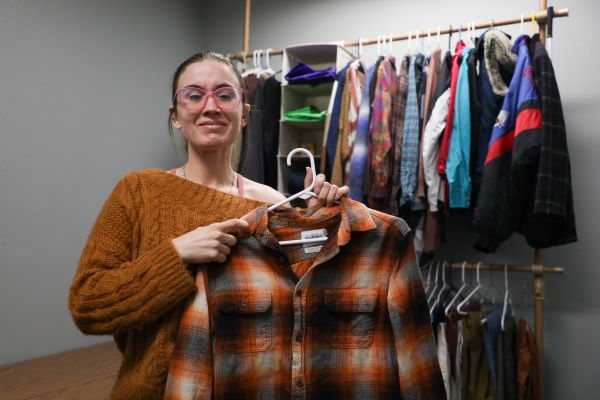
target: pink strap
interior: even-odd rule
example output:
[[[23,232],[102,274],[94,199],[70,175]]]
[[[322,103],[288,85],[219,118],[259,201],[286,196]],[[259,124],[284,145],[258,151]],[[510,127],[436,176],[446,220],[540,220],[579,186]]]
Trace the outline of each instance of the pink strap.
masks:
[[[237,174],[237,178],[238,194],[240,197],[244,197],[244,193],[243,178],[240,174]]]

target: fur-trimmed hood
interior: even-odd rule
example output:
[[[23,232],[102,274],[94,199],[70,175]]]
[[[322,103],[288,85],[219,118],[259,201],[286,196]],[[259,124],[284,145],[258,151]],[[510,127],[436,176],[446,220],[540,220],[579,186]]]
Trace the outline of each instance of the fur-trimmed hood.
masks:
[[[484,54],[485,64],[494,93],[503,97],[507,92],[509,82],[505,82],[502,76],[501,70],[513,72],[514,70],[517,57],[512,51],[512,45],[508,36],[502,31],[494,29],[489,29],[484,36]]]

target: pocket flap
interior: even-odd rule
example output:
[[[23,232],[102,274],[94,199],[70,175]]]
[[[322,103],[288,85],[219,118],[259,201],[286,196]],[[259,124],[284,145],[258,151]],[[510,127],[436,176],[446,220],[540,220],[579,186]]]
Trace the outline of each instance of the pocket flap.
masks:
[[[271,306],[271,293],[268,291],[237,291],[233,293],[226,293],[220,294],[215,297],[215,301],[220,311],[224,313],[258,313],[267,311]]]
[[[325,304],[328,309],[335,312],[372,312],[375,308],[377,301],[377,289],[366,289],[349,288],[345,289],[325,289]]]

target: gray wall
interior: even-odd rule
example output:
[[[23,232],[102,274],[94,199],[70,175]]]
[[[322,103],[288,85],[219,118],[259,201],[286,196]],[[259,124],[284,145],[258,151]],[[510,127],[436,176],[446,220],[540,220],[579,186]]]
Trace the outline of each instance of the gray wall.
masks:
[[[579,242],[545,251],[544,256],[547,265],[565,265],[565,274],[546,277],[545,342],[545,367],[546,399],[591,398],[597,391],[596,379],[600,366],[597,341],[600,329],[600,270],[596,264],[600,256],[597,243],[600,223],[597,207],[599,196],[597,172],[600,168],[600,159],[597,155],[600,143],[595,112],[600,109],[600,77],[591,71],[600,61],[600,49],[595,39],[599,34],[595,22],[600,16],[600,3],[589,0],[566,0],[562,2],[548,2],[557,8],[570,7],[570,17],[555,20],[553,58],[565,112],[571,160]],[[437,26],[495,19],[527,14],[539,7],[538,0],[520,1],[457,1],[429,0],[419,1],[307,0],[301,1],[253,1],[250,49],[280,48],[292,44],[374,37],[380,34],[430,28],[435,31]],[[440,257],[455,260],[477,260],[504,263],[525,263],[533,261],[533,252],[521,237],[515,236],[502,245],[498,253],[488,257],[471,250],[472,235],[468,216],[452,218],[448,230],[451,234],[440,253]],[[240,1],[226,0],[210,5],[206,15],[220,15],[222,19],[206,18],[203,37],[207,46],[222,52],[232,52],[241,50],[243,11]],[[528,275],[511,275],[510,286],[517,312],[531,319],[531,281]],[[400,56],[407,51],[407,42],[393,44],[394,55]],[[367,61],[375,60],[375,45],[364,49]],[[224,35],[221,27],[224,19],[234,26],[230,35]],[[493,277],[495,286],[503,289],[503,275],[497,272]],[[520,30],[518,26],[504,28],[511,34],[518,35]],[[272,65],[280,65],[280,57],[273,57]],[[531,33],[531,24],[525,24],[525,33]],[[445,49],[448,41],[446,35],[442,40]],[[481,280],[490,281],[487,272]]]
[[[0,2],[0,157],[0,321],[0,365],[107,340],[82,336],[72,324],[66,305],[68,287],[85,240],[102,204],[119,177],[137,168],[174,166],[178,161],[166,131],[166,110],[169,100],[169,77],[183,58],[198,50],[239,51],[242,44],[243,0],[222,0],[201,6],[199,1],[28,1]],[[600,77],[590,74],[584,81],[582,65],[591,66],[600,62],[594,20],[600,17],[600,3],[589,0],[567,0],[554,6],[571,8],[571,17],[556,20],[553,54],[567,121],[580,242],[544,252],[546,263],[566,265],[565,275],[547,277],[545,372],[547,399],[591,398],[600,361],[595,340],[600,332],[600,295],[596,289],[600,273],[594,262],[599,258],[596,242],[600,220],[595,208],[598,198],[596,171],[600,170],[600,160],[596,155],[600,142],[592,110],[600,110]],[[265,0],[253,2],[251,48],[280,48],[290,44],[349,39],[424,28],[513,16],[538,8],[538,1],[407,1],[307,0],[300,2]],[[496,255],[487,257],[470,250],[471,233],[463,218],[453,218],[449,230],[453,233],[439,255],[456,260],[488,260],[496,262],[529,262],[533,253],[519,236],[507,241]],[[518,303],[523,282],[530,291],[530,279],[511,277],[511,287]],[[393,44],[397,56],[406,52],[406,44]],[[365,59],[374,60],[374,46],[365,49]],[[501,286],[502,275],[494,276],[496,286]],[[510,27],[507,32],[518,35],[519,27]],[[279,56],[271,64],[279,66]]]
[[[5,0],[0,3],[0,314],[0,365],[109,340],[106,336],[100,338],[86,337],[75,328],[67,309],[67,291],[87,236],[104,201],[119,178],[128,172],[140,168],[174,166],[177,160],[166,129],[170,76],[181,61],[202,47],[199,17],[201,13],[199,2],[191,0],[164,1],[68,0]]]

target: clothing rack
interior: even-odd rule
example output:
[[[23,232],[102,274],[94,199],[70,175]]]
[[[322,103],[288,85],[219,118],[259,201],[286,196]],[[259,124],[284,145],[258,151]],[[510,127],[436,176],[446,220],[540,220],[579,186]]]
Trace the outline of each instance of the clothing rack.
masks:
[[[544,44],[546,35],[545,30],[546,23],[548,19],[548,11],[544,5],[541,11],[527,15],[523,15],[522,21],[520,16],[501,19],[493,19],[486,21],[475,23],[475,30],[492,27],[511,25],[534,21],[538,23],[540,36],[540,39]],[[251,0],[246,0],[246,13],[244,29],[244,44],[243,51],[227,54],[228,58],[241,61],[249,57],[253,57],[253,52],[248,50],[248,46],[250,27],[249,19],[250,13],[249,4]],[[380,39],[376,38],[366,38],[366,39],[338,41],[331,42],[347,48],[362,45],[368,45],[377,44]],[[416,34],[421,33],[420,39],[426,38],[430,27],[422,30],[416,30],[411,33],[402,33],[390,36],[392,41],[401,41],[410,39],[416,39]],[[466,31],[468,24],[464,25],[449,25],[448,27],[440,29],[440,35],[443,35],[460,32],[462,30]],[[568,17],[569,13],[569,7],[552,11],[552,18]],[[277,49],[268,51],[270,56],[283,54],[284,49]],[[431,36],[437,35],[437,28],[435,32],[431,30]],[[541,3],[546,3],[546,1],[541,1]]]
[[[533,291],[535,307],[535,326],[534,330],[538,352],[539,377],[541,398],[544,398],[543,383],[543,310],[545,291],[543,273],[562,273],[564,269],[562,266],[543,266],[543,250],[535,248],[534,253],[534,263],[529,265],[507,265],[507,270],[533,273]],[[545,46],[547,37],[551,38],[553,18],[569,17],[569,9],[565,8],[556,10],[552,7],[548,8],[546,0],[540,0],[539,5],[540,10],[536,13],[532,12],[528,15],[500,19],[496,19],[475,23],[474,29],[484,29],[490,27],[513,25],[533,21],[538,24],[540,40]],[[235,53],[229,53],[228,57],[233,60],[245,61],[247,57],[251,57],[253,53],[249,49],[251,0],[246,0],[243,41],[243,51]],[[381,37],[364,39],[334,42],[344,47],[356,47],[360,45],[370,45],[380,43]],[[448,28],[440,29],[440,34],[448,34],[457,33],[463,30],[464,25],[454,25],[450,24]],[[489,270],[504,270],[504,264],[488,264],[480,263],[480,269]],[[387,40],[396,41],[406,40],[417,37],[407,33],[393,35]],[[283,55],[283,49],[269,50],[269,55]],[[462,263],[450,263],[451,269],[462,268]],[[466,268],[473,269],[477,268],[477,263],[468,263]],[[429,28],[416,31],[428,34]],[[437,30],[431,33],[437,35]],[[546,31],[548,26],[548,36]]]

